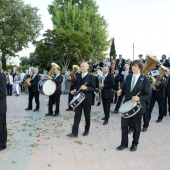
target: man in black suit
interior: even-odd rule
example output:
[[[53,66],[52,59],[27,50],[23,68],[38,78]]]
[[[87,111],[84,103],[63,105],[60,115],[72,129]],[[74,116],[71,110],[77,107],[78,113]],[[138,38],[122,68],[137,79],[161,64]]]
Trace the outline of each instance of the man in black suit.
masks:
[[[60,75],[60,67],[56,67],[54,73],[55,73],[55,77],[50,79],[52,79],[52,82],[53,80],[56,84],[56,88],[57,86],[56,90],[53,95],[49,96],[49,97],[48,113],[44,115],[46,116],[54,116],[54,117],[59,115],[60,98],[60,97],[62,93],[61,90],[61,85],[63,81],[63,77],[64,76]],[[55,102],[56,106],[55,114],[53,115],[53,105]]]
[[[72,133],[67,135],[69,137],[78,137],[78,132],[80,120],[81,120],[82,110],[84,110],[85,120],[86,124],[85,126],[85,130],[83,134],[83,136],[87,136],[89,132],[90,126],[90,118],[91,106],[93,101],[92,100],[92,93],[94,93],[95,89],[95,79],[93,75],[88,73],[89,66],[88,63],[84,62],[82,63],[81,64],[81,72],[82,72],[77,78],[77,83],[76,90],[77,92],[80,88],[83,93],[84,93],[86,97],[85,98],[75,109],[74,124],[72,128]],[[76,93],[74,92],[76,91],[71,91],[72,94]]]
[[[116,60],[116,67],[119,68],[119,73],[120,75],[123,69],[124,69],[125,63],[125,59],[122,58],[122,55],[119,55],[119,59]]]
[[[163,53],[162,58],[160,61],[165,67],[167,63],[166,55],[164,54]]]
[[[105,117],[101,119],[105,121],[104,122],[103,125],[107,125],[108,123],[108,122],[110,115],[110,108],[111,102],[113,98],[113,94],[112,90],[115,84],[114,79],[112,75],[112,74],[109,73],[109,68],[108,66],[104,66],[103,68],[103,72],[102,83],[100,84],[100,88],[102,88],[102,100],[104,112]]]
[[[0,151],[4,149],[6,149],[7,138],[7,134],[6,119],[7,104],[6,103],[6,86],[7,86],[6,82],[6,78],[1,72],[0,74]]]
[[[33,69],[34,73],[31,77],[32,81],[31,79],[30,83],[28,83],[29,87],[28,86],[29,95],[29,99],[28,108],[24,109],[27,110],[32,110],[32,102],[34,96],[35,98],[36,108],[32,111],[39,111],[39,106],[40,108],[39,103],[40,103],[39,100],[39,87],[38,85],[41,77],[40,76],[38,73],[38,68],[35,68]]]
[[[140,55],[138,56],[140,61],[143,63],[145,63],[145,59],[144,61],[143,56],[142,54],[138,54]]]
[[[166,76],[168,80],[167,83],[166,87],[165,88],[165,93],[164,108],[164,116],[168,115],[167,114],[167,109],[169,113],[170,116],[170,72],[166,72]],[[168,105],[168,110],[167,107],[167,103]],[[168,104],[167,102],[168,100]]]
[[[132,145],[130,149],[130,151],[136,151],[140,135],[141,129],[141,125],[142,113],[143,115],[146,111],[146,102],[150,99],[151,95],[150,85],[149,84],[149,80],[144,76],[141,73],[143,67],[143,63],[141,61],[137,60],[135,60],[134,62],[133,60],[132,67],[133,75],[130,75],[126,77],[126,81],[119,91],[117,91],[117,94],[120,95],[123,90],[125,94],[125,102],[132,100],[138,102],[140,102],[141,106],[142,106],[139,112],[135,115],[130,118],[124,118],[122,117],[121,121],[122,137],[121,144],[118,148],[117,146],[117,150],[123,150],[123,149],[128,147],[128,131],[129,121],[132,121],[133,123],[134,128]],[[137,96],[138,92],[140,94]]]
[[[160,85],[155,85],[152,89],[152,95],[149,106],[149,117],[151,120],[151,114],[156,101],[158,102],[159,110],[159,115],[157,120],[155,121],[158,123],[162,122],[162,121],[164,114],[164,108],[165,92],[165,88],[167,84],[168,80],[165,76],[163,77],[167,80],[166,81],[163,85],[163,83],[158,84]]]
[[[130,70],[130,64],[128,63],[125,64],[125,69],[121,72],[121,76],[120,83],[122,86],[125,81],[127,76],[131,74],[132,72]],[[110,112],[113,113],[117,114],[120,107],[123,99],[124,97],[124,92],[122,92],[122,93],[118,98],[118,102],[116,103],[115,110],[113,111]]]

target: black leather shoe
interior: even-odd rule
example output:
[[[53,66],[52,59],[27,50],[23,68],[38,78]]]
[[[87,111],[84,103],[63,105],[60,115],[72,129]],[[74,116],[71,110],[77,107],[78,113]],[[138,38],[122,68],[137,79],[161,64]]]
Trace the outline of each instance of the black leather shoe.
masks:
[[[96,106],[100,106],[100,102],[98,102]]]
[[[128,131],[128,135],[129,134],[133,132],[133,129],[129,129]]]
[[[6,150],[6,146],[2,147],[0,147],[0,151],[4,150],[5,148]]]
[[[115,149],[120,150],[124,150],[122,149],[127,148],[127,146],[120,145],[120,146]]]
[[[50,113],[46,113],[48,114],[45,114],[45,116],[52,116],[54,115]]]
[[[55,117],[59,115],[60,114],[56,114],[56,113],[52,116]]]
[[[105,117],[104,117],[100,120],[105,120]]]
[[[159,119],[155,122],[159,123],[162,122],[162,121],[163,120]]]
[[[136,145],[132,145],[130,149],[130,151],[136,151],[137,150],[137,146]]]
[[[69,137],[77,138],[78,136],[78,135],[71,133],[72,134],[67,134],[68,138]]]
[[[36,108],[37,109],[32,110],[35,112],[40,110]]]
[[[146,132],[147,130],[147,128],[143,128],[142,131],[142,132]]]
[[[105,120],[103,123],[103,125],[107,125],[108,123],[109,122]]]
[[[88,136],[89,132],[85,132],[84,131],[83,136]]]
[[[111,113],[118,114],[118,111],[111,111]]]
[[[31,108],[28,108],[24,109],[28,111],[29,110],[33,110]]]

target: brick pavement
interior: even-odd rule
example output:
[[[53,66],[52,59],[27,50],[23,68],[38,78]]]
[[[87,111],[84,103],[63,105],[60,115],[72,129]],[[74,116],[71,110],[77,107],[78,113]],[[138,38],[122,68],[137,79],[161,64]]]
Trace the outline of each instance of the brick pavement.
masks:
[[[170,127],[170,116],[165,116],[162,123],[156,123],[158,107],[155,107],[149,129],[146,133],[141,133],[138,149],[136,152],[130,152],[128,148],[121,151],[117,151],[116,148],[120,143],[121,132],[120,125],[120,116],[111,114],[111,117],[108,125],[104,126],[103,127],[101,119],[103,116],[102,107],[93,106],[91,115],[92,119],[90,132],[87,137],[83,137],[82,134],[84,130],[84,116],[82,119],[79,130],[79,138],[69,139],[66,135],[71,132],[71,128],[72,126],[74,113],[64,111],[67,107],[67,95],[62,95],[61,100],[61,113],[59,117],[45,117],[44,114],[47,113],[47,97],[43,95],[40,96],[41,107],[39,112],[25,111],[28,101],[28,97],[25,93],[18,97],[13,96],[7,98],[8,104],[7,120],[8,126],[8,148],[5,150],[0,152],[0,170],[127,170],[170,170],[170,163],[169,159],[170,155],[170,148],[169,144],[170,140],[170,135],[169,131]],[[132,133],[129,136],[129,148],[132,140]],[[114,109],[114,105],[112,105],[112,110]]]

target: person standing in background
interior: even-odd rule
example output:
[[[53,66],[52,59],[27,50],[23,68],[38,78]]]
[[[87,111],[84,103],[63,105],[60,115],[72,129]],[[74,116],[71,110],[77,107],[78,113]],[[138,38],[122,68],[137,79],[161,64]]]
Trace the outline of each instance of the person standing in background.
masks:
[[[12,96],[12,91],[13,79],[12,74],[11,76],[10,71],[8,71],[7,74],[6,78],[7,80],[7,94],[8,96]]]
[[[19,96],[20,94],[19,85],[21,81],[20,74],[18,70],[16,70],[16,73],[14,79],[15,86],[17,94],[14,96]]]

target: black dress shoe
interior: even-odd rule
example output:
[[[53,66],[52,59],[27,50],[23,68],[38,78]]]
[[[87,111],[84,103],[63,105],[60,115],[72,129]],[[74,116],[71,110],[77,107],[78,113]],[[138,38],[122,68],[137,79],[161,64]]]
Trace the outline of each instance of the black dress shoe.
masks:
[[[105,120],[105,117],[104,117],[100,120]]]
[[[105,120],[103,123],[103,125],[107,125],[108,123],[109,122]]]
[[[122,149],[127,148],[127,146],[120,145],[120,146],[115,149],[120,150],[124,150]]]
[[[129,129],[128,131],[128,135],[129,134],[133,132],[133,129]]]
[[[24,109],[28,111],[29,110],[33,110],[31,108],[28,108]]]
[[[137,146],[136,145],[132,145],[130,149],[130,151],[136,151],[137,150]]]
[[[98,102],[96,106],[100,106],[100,102]]]
[[[143,128],[142,131],[142,132],[146,132],[147,130],[147,128]]]
[[[6,146],[2,147],[0,147],[0,151],[4,150],[5,148],[6,150]]]
[[[77,138],[78,136],[78,135],[71,133],[72,134],[67,134],[68,138],[69,137]]]
[[[85,132],[84,131],[83,136],[88,136],[89,132]]]
[[[167,116],[167,114],[163,114],[163,116]]]
[[[35,112],[40,110],[36,108],[37,109],[32,110]]]
[[[49,113],[45,114],[45,116],[53,116],[53,114],[52,113]]]
[[[55,117],[59,115],[60,114],[56,114],[56,113],[52,116]]]
[[[155,122],[159,123],[162,122],[162,121],[163,120],[159,119]]]
[[[111,113],[118,114],[118,111],[111,111]]]

